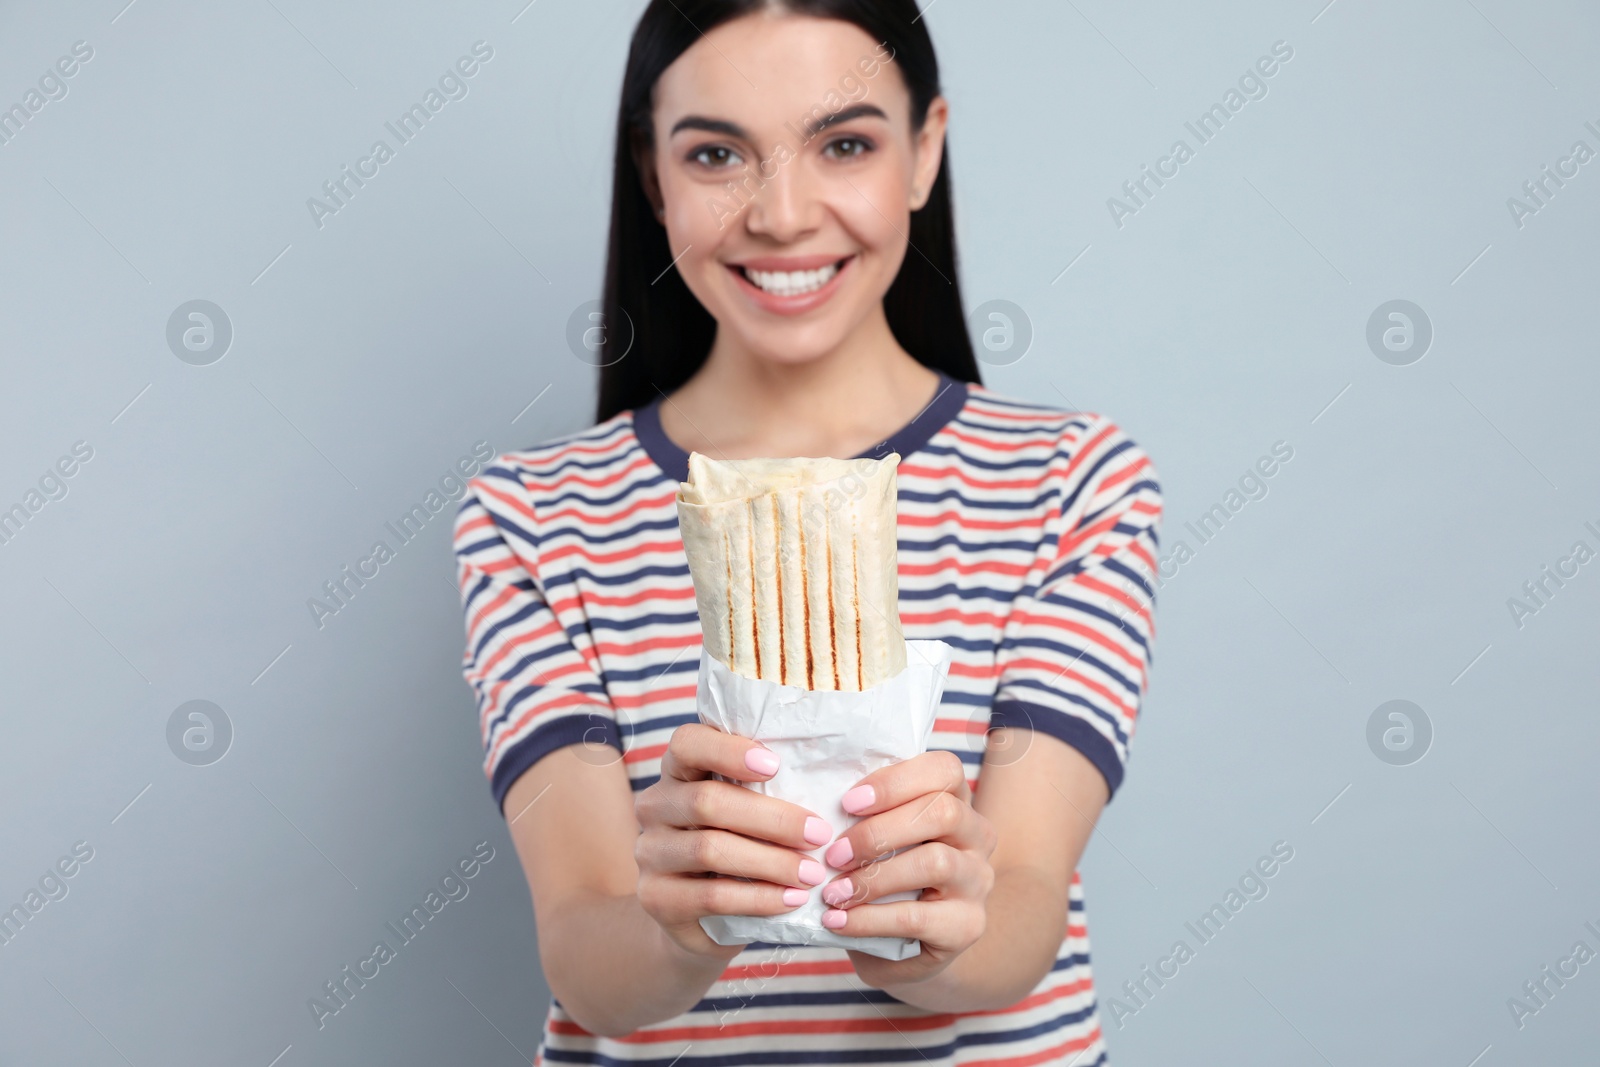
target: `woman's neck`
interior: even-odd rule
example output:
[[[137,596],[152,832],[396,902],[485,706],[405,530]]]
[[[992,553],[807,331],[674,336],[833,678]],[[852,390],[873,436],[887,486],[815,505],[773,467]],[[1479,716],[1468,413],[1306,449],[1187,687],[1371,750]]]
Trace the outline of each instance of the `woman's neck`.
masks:
[[[868,450],[910,422],[933,399],[939,375],[918,362],[896,342],[881,312],[834,350],[818,358],[799,363],[786,363],[759,357],[719,334],[705,363],[689,381],[660,404],[662,432],[686,451],[697,451],[721,459],[802,456],[852,457]]]

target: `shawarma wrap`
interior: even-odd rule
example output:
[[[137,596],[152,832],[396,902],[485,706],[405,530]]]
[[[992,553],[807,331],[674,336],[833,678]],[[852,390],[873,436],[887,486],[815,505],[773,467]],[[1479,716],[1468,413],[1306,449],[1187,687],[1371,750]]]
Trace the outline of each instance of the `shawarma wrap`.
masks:
[[[899,674],[907,666],[898,610],[895,475],[900,456],[892,453],[882,459],[783,458],[719,461],[691,452],[688,481],[679,484],[677,508],[707,652],[738,675],[813,690],[865,691]]]

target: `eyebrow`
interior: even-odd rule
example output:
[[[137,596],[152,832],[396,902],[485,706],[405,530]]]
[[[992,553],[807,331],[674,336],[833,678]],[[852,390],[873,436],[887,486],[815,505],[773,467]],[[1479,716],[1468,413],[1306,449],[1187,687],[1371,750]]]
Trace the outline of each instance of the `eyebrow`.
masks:
[[[676,135],[680,130],[691,129],[721,134],[748,141],[752,139],[744,128],[733,122],[696,115],[691,115],[678,120],[669,133],[669,138]],[[835,112],[823,118],[814,128],[814,132],[820,132],[830,126],[841,124],[862,117],[875,117],[888,121],[888,117],[883,110],[872,104],[862,103]]]

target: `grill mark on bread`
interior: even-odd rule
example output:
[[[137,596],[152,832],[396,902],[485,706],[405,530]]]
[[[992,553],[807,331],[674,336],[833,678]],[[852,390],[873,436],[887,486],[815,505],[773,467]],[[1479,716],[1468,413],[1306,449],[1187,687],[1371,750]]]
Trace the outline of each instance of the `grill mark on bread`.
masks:
[[[828,597],[828,621],[830,652],[834,690],[840,689],[839,658],[836,628],[837,607],[835,599],[833,573],[833,540],[831,536],[832,525],[831,518],[827,512],[826,496],[824,502],[824,529],[830,533],[825,538],[825,568]]]
[[[810,600],[809,593],[810,583],[806,581],[806,560],[804,530],[805,526],[803,499],[800,503],[799,540],[799,560],[802,583],[803,630],[806,664],[806,688],[810,690],[815,688],[809,605]]]
[[[778,649],[779,659],[779,684],[787,684],[787,650],[785,642],[784,610],[783,603],[783,558],[780,550],[776,568],[777,586]],[[776,492],[767,496],[771,504],[775,529],[780,529],[778,521],[778,505]]]
[[[726,650],[729,660],[729,669],[735,669],[733,617],[733,603],[731,595],[726,597],[727,603],[727,641]],[[725,563],[726,577],[725,589],[731,591],[733,582],[731,563],[731,542],[728,534],[724,528],[723,534],[724,548],[723,558]]]
[[[755,672],[758,679],[761,675],[761,657],[759,639],[759,614],[757,610],[756,569],[753,542],[754,516],[752,502],[752,512],[747,530],[747,546],[751,563],[750,572],[751,596],[751,633],[755,664]]]
[[[861,610],[860,595],[857,534],[852,530],[851,546],[852,550],[852,594],[856,620],[855,633],[857,676],[857,692],[864,689],[861,634],[863,617]]]

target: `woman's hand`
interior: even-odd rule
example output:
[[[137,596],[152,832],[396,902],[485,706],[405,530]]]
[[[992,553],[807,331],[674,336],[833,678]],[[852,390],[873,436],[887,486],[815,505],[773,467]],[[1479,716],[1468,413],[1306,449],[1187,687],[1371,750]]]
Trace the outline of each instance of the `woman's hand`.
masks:
[[[963,764],[954,753],[936,750],[871,773],[843,796],[844,809],[863,816],[823,854],[827,864],[847,873],[824,888],[822,896],[833,907],[823,915],[824,925],[850,936],[908,937],[921,941],[921,953],[904,961],[889,961],[853,950],[849,954],[860,979],[877,988],[923,981],[938,974],[982,936],[986,927],[986,900],[996,878],[989,861],[999,839],[993,824],[973,807]],[[890,893],[922,889],[921,899],[862,906]],[[901,847],[906,850],[887,859],[880,858]]]
[[[835,832],[826,821],[796,804],[759,794],[734,782],[711,779],[712,772],[740,781],[765,781],[778,769],[778,756],[758,743],[696,722],[677,727],[662,759],[660,780],[636,796],[635,811],[641,831],[635,845],[640,905],[678,945],[695,955],[732,958],[743,946],[721,946],[712,941],[698,923],[701,916],[713,914],[766,916],[790,911],[807,901],[807,890],[827,879],[823,865],[801,854],[828,842]]]

